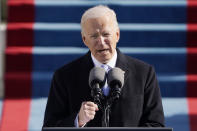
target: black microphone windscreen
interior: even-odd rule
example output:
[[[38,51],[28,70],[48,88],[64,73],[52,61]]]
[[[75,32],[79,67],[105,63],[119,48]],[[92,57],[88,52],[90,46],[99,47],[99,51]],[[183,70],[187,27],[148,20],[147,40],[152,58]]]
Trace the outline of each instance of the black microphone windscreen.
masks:
[[[107,79],[108,81],[108,86],[109,84],[111,88],[114,84],[118,84],[120,87],[121,89],[124,84],[124,74],[125,72],[119,68],[115,67],[116,68],[112,68],[108,73]]]
[[[104,82],[105,78],[105,70],[103,68],[99,67],[93,67],[95,68],[91,69],[89,76],[89,83],[90,87],[94,86],[92,85],[96,83],[101,84]]]

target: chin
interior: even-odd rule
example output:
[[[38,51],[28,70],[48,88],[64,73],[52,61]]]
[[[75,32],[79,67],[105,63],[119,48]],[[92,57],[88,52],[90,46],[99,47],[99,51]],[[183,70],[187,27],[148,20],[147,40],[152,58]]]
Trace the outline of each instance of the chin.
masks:
[[[103,63],[108,63],[112,57],[109,55],[103,55],[98,57],[97,57],[100,62]]]
[[[100,62],[104,64],[105,62],[105,64],[109,62],[110,59],[102,59]]]

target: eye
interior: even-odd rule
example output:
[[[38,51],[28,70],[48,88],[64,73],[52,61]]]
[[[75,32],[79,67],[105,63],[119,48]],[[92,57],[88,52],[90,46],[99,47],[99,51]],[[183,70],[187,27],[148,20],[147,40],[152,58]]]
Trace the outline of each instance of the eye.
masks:
[[[104,33],[103,36],[106,37],[110,36],[110,34],[108,33]]]
[[[98,34],[95,34],[91,35],[91,38],[96,39],[98,36]]]

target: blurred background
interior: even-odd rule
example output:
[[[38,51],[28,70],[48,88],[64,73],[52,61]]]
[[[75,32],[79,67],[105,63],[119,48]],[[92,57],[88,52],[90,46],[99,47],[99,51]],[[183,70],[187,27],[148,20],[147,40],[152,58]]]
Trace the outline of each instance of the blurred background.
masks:
[[[36,131],[41,130],[48,93],[49,91],[51,78],[53,73],[56,69],[86,53],[88,50],[84,45],[81,39],[80,28],[80,21],[82,13],[87,9],[95,5],[101,4],[107,5],[116,12],[121,32],[118,47],[124,53],[133,57],[138,58],[154,66],[156,71],[160,86],[166,121],[166,126],[174,128],[174,131],[197,131],[197,0],[6,0],[1,0],[0,3],[0,99],[0,131]]]

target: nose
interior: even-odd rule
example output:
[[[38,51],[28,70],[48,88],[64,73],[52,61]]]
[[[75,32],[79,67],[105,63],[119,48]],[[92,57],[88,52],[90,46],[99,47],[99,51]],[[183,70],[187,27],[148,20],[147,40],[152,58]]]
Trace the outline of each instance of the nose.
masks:
[[[103,36],[99,36],[98,41],[99,44],[104,45],[105,43],[105,38]]]

